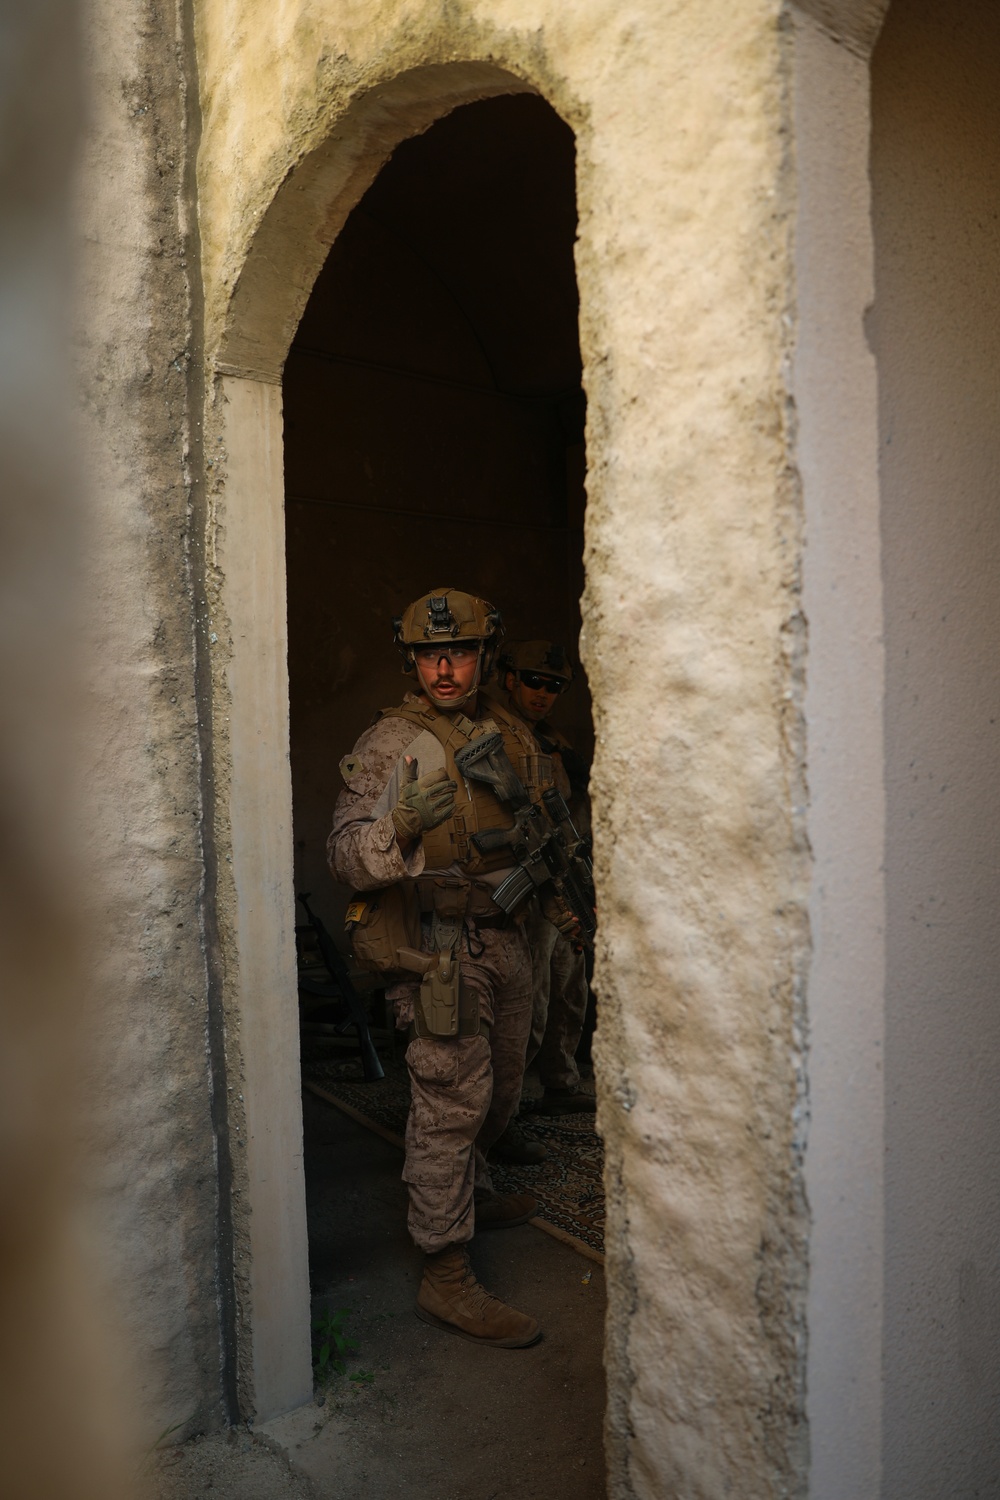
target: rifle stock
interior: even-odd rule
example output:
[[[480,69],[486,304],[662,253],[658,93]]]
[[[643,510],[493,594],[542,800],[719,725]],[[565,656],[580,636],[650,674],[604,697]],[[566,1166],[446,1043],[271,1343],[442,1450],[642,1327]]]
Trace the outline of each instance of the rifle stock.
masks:
[[[542,792],[541,807],[533,803],[505,751],[500,733],[483,735],[456,753],[456,763],[463,776],[485,782],[514,809],[514,827],[508,830],[489,830],[471,835],[474,845],[484,854],[509,846],[517,862],[514,871],[492,892],[495,903],[511,914],[535,891],[550,885],[577,919],[584,945],[592,946],[596,928],[592,867],[587,844],[575,828],[567,803],[554,787]]]

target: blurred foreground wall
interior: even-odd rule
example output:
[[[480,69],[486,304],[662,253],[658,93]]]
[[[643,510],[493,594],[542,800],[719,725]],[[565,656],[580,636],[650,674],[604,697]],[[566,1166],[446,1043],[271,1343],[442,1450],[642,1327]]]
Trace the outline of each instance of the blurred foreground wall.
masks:
[[[80,546],[85,527],[85,482],[71,435],[74,401],[69,352],[74,263],[71,251],[72,188],[83,116],[79,6],[66,0],[0,3],[0,726],[0,1434],[4,1494],[36,1500],[99,1500],[119,1494],[119,1454],[131,1436],[116,1372],[116,1346],[97,1282],[100,1257],[84,1226],[80,1132],[80,1056],[88,1025],[85,905],[81,888],[85,866],[77,836],[81,595]]]

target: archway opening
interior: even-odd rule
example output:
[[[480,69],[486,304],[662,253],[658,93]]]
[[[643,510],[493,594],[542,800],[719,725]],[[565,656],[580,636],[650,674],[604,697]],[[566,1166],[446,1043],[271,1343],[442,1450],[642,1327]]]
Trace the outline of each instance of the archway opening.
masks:
[[[340,780],[338,764],[378,709],[399,702],[407,685],[391,642],[391,621],[407,603],[433,587],[452,586],[487,597],[502,610],[509,639],[563,642],[578,662],[585,471],[584,414],[573,248],[576,228],[574,135],[541,97],[518,93],[463,106],[400,146],[350,215],[320,274],[289,353],[284,381],[290,699],[296,890],[311,892],[311,904],[346,956],[343,918],[350,892],[332,885],[324,851]],[[477,1268],[490,1288],[514,1301],[533,1300],[547,1333],[545,1349],[496,1402],[496,1372],[460,1340],[427,1333],[410,1312],[421,1261],[405,1234],[405,1193],[393,1140],[402,1130],[396,1084],[405,1039],[394,1040],[378,987],[356,971],[389,1077],[385,1084],[362,1085],[358,1054],[345,1050],[313,993],[303,993],[305,1076],[338,1100],[338,1112],[306,1095],[306,1149],[313,1309],[332,1334],[331,1315],[358,1342],[329,1398],[386,1416],[406,1381],[408,1463],[417,1465],[431,1494],[443,1471],[475,1495],[488,1467],[501,1493],[519,1492],[542,1472],[552,1493],[603,1494],[602,1274],[598,1259],[566,1243],[567,1232],[592,1252],[600,1246],[600,1177],[579,1189],[558,1237],[529,1226],[476,1242]],[[451,1452],[432,1399],[441,1382],[466,1385],[476,1412],[476,1441]],[[557,725],[586,761],[593,744],[589,697],[580,669],[557,708]],[[564,1155],[600,1159],[591,1122],[578,1119],[565,1125]],[[373,1493],[383,1493],[400,1459],[363,1443]],[[311,932],[299,932],[300,973],[316,958]],[[550,1413],[541,1427],[534,1420],[540,1401]],[[344,1104],[376,1129],[349,1121]]]

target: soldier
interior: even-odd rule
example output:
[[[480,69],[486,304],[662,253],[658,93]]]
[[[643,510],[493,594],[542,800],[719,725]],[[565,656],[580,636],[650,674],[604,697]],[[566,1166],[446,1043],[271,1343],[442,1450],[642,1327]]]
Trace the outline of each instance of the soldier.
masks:
[[[530,1346],[542,1335],[538,1323],[483,1290],[470,1267],[467,1245],[476,1231],[514,1226],[532,1217],[538,1205],[531,1195],[499,1195],[492,1188],[484,1153],[504,1130],[517,1103],[531,1018],[531,960],[522,922],[507,915],[490,899],[512,862],[507,849],[483,856],[470,840],[476,831],[511,828],[514,816],[489,787],[459,775],[454,755],[486,730],[499,730],[515,770],[538,762],[537,744],[522,720],[478,691],[492,669],[502,628],[499,613],[483,600],[450,588],[422,596],[393,624],[406,671],[415,674],[417,692],[378,716],[340,766],[346,785],[337,802],[327,853],[335,878],[362,894],[353,907],[355,955],[397,980],[388,991],[400,1027],[410,1028],[406,1059],[412,1083],[404,1172],[409,1192],[408,1228],[427,1259],[415,1311],[430,1324],[483,1343],[511,1348]],[[552,916],[566,923],[565,909],[550,901]]]
[[[585,956],[536,909],[528,916],[527,933],[532,955],[533,989],[531,1030],[526,1056],[526,1066],[536,1058],[544,1092],[537,1111],[550,1116],[595,1111],[595,1100],[579,1088],[580,1076],[575,1057],[585,1023],[588,995]],[[573,673],[565,647],[543,639],[508,645],[499,659],[500,689],[494,685],[488,693],[529,725],[543,753],[552,758],[555,785],[568,802],[578,827],[589,828],[586,764],[548,719],[558,697],[570,687]],[[528,1164],[544,1161],[547,1154],[542,1143],[527,1139],[514,1118],[492,1147],[492,1155],[500,1160]]]

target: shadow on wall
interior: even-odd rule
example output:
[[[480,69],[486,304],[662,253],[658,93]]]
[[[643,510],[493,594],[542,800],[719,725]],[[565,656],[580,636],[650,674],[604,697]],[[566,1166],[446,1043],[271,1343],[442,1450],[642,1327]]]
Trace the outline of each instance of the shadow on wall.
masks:
[[[996,1189],[1000,1110],[994,1059],[1000,1049],[1000,1009],[997,1004],[1000,805],[996,789],[1000,686],[1000,511],[997,476],[1000,471],[1000,12],[993,0],[908,0],[891,6],[872,64],[872,175],[876,281],[872,329],[879,381],[880,473],[886,652],[886,1075],[884,1405],[885,1500],[998,1493],[997,1411],[1000,1404],[1000,1211]]]

